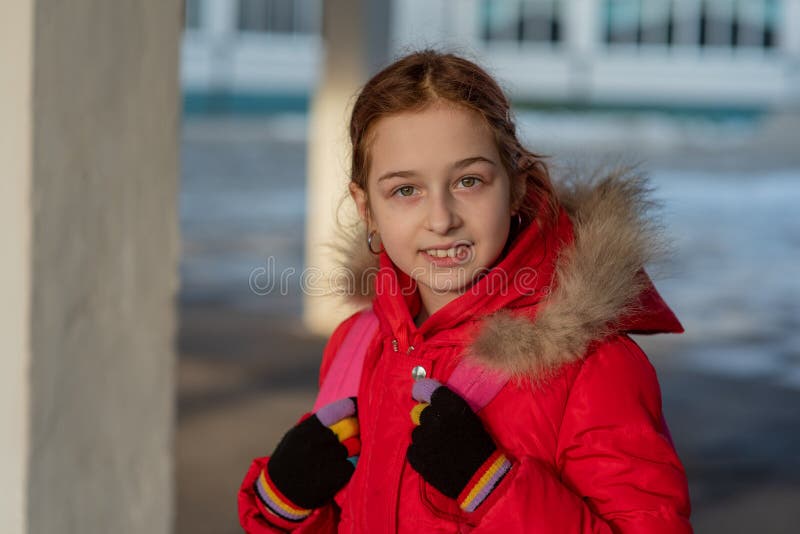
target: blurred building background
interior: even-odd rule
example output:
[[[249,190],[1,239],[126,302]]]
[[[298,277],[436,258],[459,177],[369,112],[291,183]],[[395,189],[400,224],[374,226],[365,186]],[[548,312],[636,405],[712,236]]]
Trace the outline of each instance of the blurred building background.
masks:
[[[389,3],[389,51],[392,56],[423,42],[455,45],[475,53],[503,78],[516,101],[610,106],[670,107],[762,110],[798,98],[796,65],[800,38],[800,21],[793,0],[511,0],[501,2],[486,0],[443,1],[399,0]],[[189,111],[255,111],[304,110],[319,80],[325,53],[321,32],[322,0],[188,0],[182,76]]]
[[[686,328],[683,336],[638,337],[659,372],[666,416],[689,477],[696,532],[795,532],[800,524],[800,430],[797,408],[800,404],[800,216],[800,0],[558,0],[458,1],[187,0],[181,71],[184,109],[180,214],[183,237],[177,459],[179,533],[237,533],[236,489],[252,457],[267,455],[300,414],[312,405],[325,328],[309,328],[309,317],[320,304],[304,299],[300,281],[303,268],[318,263],[306,245],[322,223],[318,205],[335,203],[347,182],[347,158],[314,160],[325,135],[343,145],[346,114],[358,84],[396,56],[428,45],[466,54],[493,73],[512,97],[519,130],[530,149],[550,155],[555,174],[605,161],[638,161],[650,175],[675,252],[668,263],[654,268],[655,282]],[[364,76],[338,92],[327,93],[334,71],[353,73],[346,42],[347,19],[353,19]],[[319,114],[342,129],[320,134]],[[323,94],[335,94],[331,102],[319,105]]]

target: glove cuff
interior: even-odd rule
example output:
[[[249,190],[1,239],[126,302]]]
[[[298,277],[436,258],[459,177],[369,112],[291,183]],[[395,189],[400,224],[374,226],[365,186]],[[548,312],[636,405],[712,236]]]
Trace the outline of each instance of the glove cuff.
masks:
[[[478,469],[458,496],[457,501],[461,509],[468,512],[473,512],[489,495],[509,470],[511,467],[511,463],[504,454],[496,449]]]
[[[268,474],[265,466],[254,484],[256,492],[261,502],[268,510],[282,518],[294,522],[300,522],[309,516],[313,510],[300,508],[294,504],[278,490]]]

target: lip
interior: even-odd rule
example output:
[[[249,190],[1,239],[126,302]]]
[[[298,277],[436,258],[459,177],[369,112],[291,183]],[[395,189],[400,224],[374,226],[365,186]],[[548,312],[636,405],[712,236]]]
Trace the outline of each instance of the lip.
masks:
[[[436,250],[447,249],[455,247],[461,245],[465,245],[470,246],[473,244],[469,241],[465,240],[460,240],[458,241],[450,242],[450,243],[442,245],[431,246],[422,248],[421,251],[430,250]]]
[[[429,262],[438,267],[446,268],[449,267],[453,267],[469,262],[473,255],[471,243],[466,243],[462,242],[443,247],[433,247],[420,251],[420,254]],[[433,249],[435,250],[452,248],[459,245],[465,245],[470,248],[463,257],[454,257],[452,258],[448,256],[444,257],[432,256],[425,251]]]

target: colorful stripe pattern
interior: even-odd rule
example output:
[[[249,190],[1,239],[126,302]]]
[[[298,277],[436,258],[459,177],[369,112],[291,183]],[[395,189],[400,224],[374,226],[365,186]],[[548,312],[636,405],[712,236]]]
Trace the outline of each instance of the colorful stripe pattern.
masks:
[[[355,467],[361,447],[355,401],[351,398],[344,398],[324,406],[313,414],[306,414],[300,419],[300,423],[311,417],[315,418],[317,423],[326,427],[332,431],[347,450],[348,459]],[[265,508],[278,516],[293,522],[301,522],[312,513],[313,509],[305,509],[296,505],[279,490],[269,475],[267,468],[265,467],[254,484],[256,492]]]
[[[427,408],[430,404],[426,402],[422,402],[415,405],[412,409],[410,413],[412,421],[415,425],[420,425],[420,417],[423,410]]]
[[[299,508],[294,505],[284,496],[279,491],[272,482],[264,468],[261,473],[255,484],[257,493],[265,506],[271,511],[277,515],[290,521],[301,521],[310,515],[313,510]]]
[[[356,416],[356,406],[351,398],[344,398],[324,406],[317,411],[315,415],[323,425],[329,427],[336,435],[339,440],[348,450],[348,460],[355,467],[359,458],[360,450],[359,426]]]
[[[476,472],[459,495],[457,500],[461,509],[468,512],[473,512],[485,500],[511,467],[511,462],[497,449],[481,466]]]

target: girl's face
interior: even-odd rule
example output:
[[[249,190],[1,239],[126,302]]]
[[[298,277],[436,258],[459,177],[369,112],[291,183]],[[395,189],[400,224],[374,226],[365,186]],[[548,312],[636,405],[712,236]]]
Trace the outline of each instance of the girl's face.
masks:
[[[509,178],[503,167],[491,133],[478,113],[445,103],[437,103],[424,111],[395,114],[379,119],[375,124],[366,192],[351,182],[350,190],[361,215],[370,229],[379,232],[372,248],[383,246],[395,265],[417,282],[423,305],[429,315],[457,297],[482,273],[491,267],[503,249],[509,234],[511,214]]]

